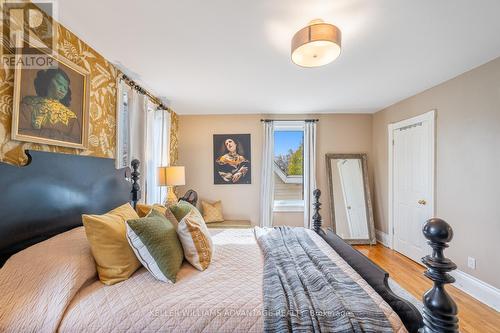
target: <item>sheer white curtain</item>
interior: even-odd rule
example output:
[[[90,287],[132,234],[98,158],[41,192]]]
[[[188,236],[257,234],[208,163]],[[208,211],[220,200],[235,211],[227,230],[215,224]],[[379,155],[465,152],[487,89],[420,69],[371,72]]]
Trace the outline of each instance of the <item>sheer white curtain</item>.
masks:
[[[169,165],[170,127],[170,115],[168,111],[157,109],[156,105],[149,103],[148,108],[146,126],[146,144],[145,169],[146,173],[145,177],[145,188],[143,189],[145,204],[163,203],[166,197],[166,187],[160,187],[158,184],[158,175],[157,168],[161,166],[165,166]]]
[[[128,96],[132,92],[131,88],[120,79],[118,79],[117,82],[118,91],[117,98],[116,123],[116,152],[115,167],[118,169],[124,168],[130,165],[131,160],[129,155],[130,151],[130,137],[129,133],[130,127],[129,102]]]
[[[129,125],[129,129],[128,133],[129,137],[129,159],[128,166],[130,166],[130,161],[137,159],[141,162],[139,170],[140,174],[139,183],[141,190],[141,197],[140,202],[144,202],[145,194],[144,190],[146,186],[146,158],[147,138],[146,134],[147,130],[146,126],[147,122],[147,104],[148,100],[147,97],[133,89],[131,89],[128,94]]]
[[[119,82],[118,120],[116,155],[116,168],[128,167],[133,159],[138,159],[141,163],[139,169],[140,174],[139,183],[141,190],[141,197],[140,202],[150,204],[163,202],[166,196],[166,188],[158,187],[158,180],[157,167],[169,165],[170,139],[170,115],[168,111],[160,110],[150,101],[148,97],[138,92],[122,82]]]
[[[274,158],[274,127],[273,122],[267,121],[263,122],[264,130],[262,162],[261,183],[261,203],[260,226],[265,227],[272,227],[274,194],[273,168]]]
[[[312,210],[313,197],[312,193],[316,188],[316,155],[317,151],[316,146],[316,123],[312,121],[306,121],[304,128],[304,151],[303,149],[304,157],[303,175],[304,197],[304,228],[311,228],[312,222],[313,208]]]

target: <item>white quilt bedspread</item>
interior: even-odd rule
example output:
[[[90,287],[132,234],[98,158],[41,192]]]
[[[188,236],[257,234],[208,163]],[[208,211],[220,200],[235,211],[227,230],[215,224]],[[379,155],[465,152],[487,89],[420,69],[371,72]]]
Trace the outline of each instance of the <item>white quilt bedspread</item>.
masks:
[[[212,264],[202,273],[185,262],[174,285],[155,280],[144,268],[139,269],[130,279],[112,286],[106,286],[97,280],[93,262],[83,228],[78,228],[56,237],[56,241],[50,240],[23,251],[9,260],[0,271],[0,331],[17,332],[52,332],[56,330],[62,332],[263,332],[263,315],[262,282],[263,258],[252,229],[228,229],[212,230],[215,253]],[[389,319],[395,332],[406,332],[399,318],[380,296],[317,235],[311,231],[310,235],[323,251],[359,283],[382,309]],[[18,267],[21,263],[26,266],[33,265],[33,273],[28,274]],[[50,260],[44,260],[43,269],[37,266],[37,259],[49,256]]]
[[[83,227],[79,227],[32,246],[11,257],[0,270],[0,332],[52,332],[56,331],[66,309],[76,293],[86,284],[96,280],[97,274],[95,265]]]
[[[263,332],[262,274],[263,270],[263,258],[252,229],[226,229],[213,231],[213,240],[216,251],[212,263],[205,272],[198,272],[188,264],[184,264],[175,285],[157,282],[146,270],[142,269],[128,280],[113,286],[105,286],[98,281],[79,292],[69,307],[60,327],[61,332],[78,332],[82,331],[105,332]],[[355,277],[375,300],[388,316],[396,331],[404,331],[404,327],[397,316],[387,304],[314,232],[310,232],[311,236],[329,256]]]
[[[99,280],[79,292],[69,307],[60,327],[60,332],[230,332],[263,332],[263,321],[260,311],[262,307],[262,281],[263,260],[261,252],[251,230],[227,230],[212,230],[215,251],[212,263],[205,271],[200,272],[186,262],[177,276],[177,282],[173,284],[163,283],[154,279],[143,267],[129,279],[113,286],[105,286]]]

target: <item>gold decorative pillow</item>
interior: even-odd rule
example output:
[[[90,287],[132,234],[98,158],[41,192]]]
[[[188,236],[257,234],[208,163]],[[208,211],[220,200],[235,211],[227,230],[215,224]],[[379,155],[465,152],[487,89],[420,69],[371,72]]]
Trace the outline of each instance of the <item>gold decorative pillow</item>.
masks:
[[[99,278],[104,284],[111,285],[129,278],[141,265],[129,244],[126,237],[126,226],[125,222],[130,219],[138,219],[139,217],[130,204],[128,203],[114,209],[107,213],[102,215],[82,215],[83,224],[97,267]]]
[[[203,217],[206,223],[217,222],[223,222],[224,220],[222,212],[222,207],[221,202],[220,200],[211,204],[211,203],[204,201],[201,202],[203,211]]]
[[[136,206],[136,211],[140,218],[146,217],[151,211],[153,209],[161,213],[173,224],[175,228],[177,228],[178,222],[177,218],[175,216],[166,206],[158,204],[150,205],[142,204],[138,203]]]
[[[191,210],[179,223],[177,230],[177,233],[181,242],[184,252],[184,256],[188,262],[189,262],[197,269],[201,271],[205,270],[209,265],[212,259],[213,251],[213,245],[210,234],[204,221],[197,211]]]
[[[137,203],[136,206],[136,211],[139,217],[141,218],[146,217],[153,208],[153,206],[139,203]]]

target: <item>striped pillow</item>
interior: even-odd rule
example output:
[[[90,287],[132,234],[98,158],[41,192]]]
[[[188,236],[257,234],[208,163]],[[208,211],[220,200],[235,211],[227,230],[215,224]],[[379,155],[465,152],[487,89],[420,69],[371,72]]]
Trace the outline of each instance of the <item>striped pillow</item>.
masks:
[[[174,225],[160,212],[153,208],[146,217],[126,221],[127,229],[126,227],[127,238],[129,243],[137,257],[144,267],[157,279],[164,282],[175,282],[177,274],[182,264],[183,258],[183,253],[182,246],[177,236]]]
[[[197,210],[192,210],[185,215],[179,223],[177,230],[178,235],[184,251],[184,256],[188,262],[189,262],[197,269],[201,271],[205,270],[209,265],[212,259],[213,251],[213,245],[210,234],[202,217]]]

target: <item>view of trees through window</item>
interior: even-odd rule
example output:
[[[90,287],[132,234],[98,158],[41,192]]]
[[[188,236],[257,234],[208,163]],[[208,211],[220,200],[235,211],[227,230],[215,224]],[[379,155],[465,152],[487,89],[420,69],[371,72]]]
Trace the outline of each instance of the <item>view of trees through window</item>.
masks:
[[[278,167],[284,172],[288,175],[303,175],[303,142],[295,150],[289,149],[288,152],[276,155],[275,157],[275,161]]]
[[[303,131],[275,131],[274,140],[274,159],[275,165],[274,176],[275,200],[285,201],[290,200],[294,201],[303,199],[302,181],[303,169]]]

